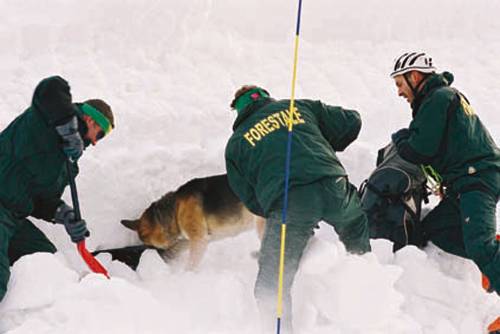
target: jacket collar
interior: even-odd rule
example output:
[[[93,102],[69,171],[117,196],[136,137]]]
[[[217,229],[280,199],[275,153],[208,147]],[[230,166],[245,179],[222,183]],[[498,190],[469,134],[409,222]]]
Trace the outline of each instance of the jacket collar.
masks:
[[[441,87],[449,86],[453,83],[454,77],[452,73],[448,72],[444,72],[440,74],[432,74],[424,80],[426,80],[421,89],[415,97],[414,101],[411,105],[413,118],[415,117],[424,99],[428,96],[435,90]]]
[[[233,125],[233,131],[235,131],[241,123],[245,120],[251,115],[258,110],[262,108],[266,105],[273,101],[273,99],[269,98],[262,98],[250,104],[238,113],[238,115]]]

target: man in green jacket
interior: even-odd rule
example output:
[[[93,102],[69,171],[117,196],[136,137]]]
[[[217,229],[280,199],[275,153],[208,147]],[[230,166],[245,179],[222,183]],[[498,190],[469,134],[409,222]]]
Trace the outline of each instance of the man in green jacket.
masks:
[[[63,225],[74,243],[83,240],[89,234],[84,220],[76,221],[74,210],[61,199],[64,189],[69,182],[66,163],[69,159],[74,162],[82,155],[84,148],[91,144],[94,145],[114,128],[114,119],[111,109],[104,101],[97,99],[88,100],[82,103],[73,103],[68,83],[62,77],[54,76],[42,80],[35,89],[31,106],[9,124],[0,134],[0,301],[4,297],[10,275],[10,266],[21,256],[38,252],[55,252],[56,248],[39,229],[26,218],[30,216]],[[76,164],[71,164],[73,168],[72,174],[77,175]]]
[[[361,208],[356,188],[348,182],[346,173],[335,153],[343,150],[357,137],[361,127],[360,115],[355,111],[327,105],[319,101],[296,100],[293,121],[288,200],[284,278],[284,303],[283,328],[291,330],[291,302],[290,291],[303,251],[317,224],[322,220],[333,226],[349,252],[360,254],[370,250],[367,220]],[[255,287],[255,294],[265,325],[272,325],[276,314],[274,308],[278,286],[278,272],[280,252],[280,240],[284,191],[289,115],[289,100],[273,100],[265,89],[255,86],[243,86],[235,94],[231,107],[237,110],[238,115],[233,127],[234,132],[227,145],[225,153],[227,174],[232,189],[253,213],[267,218],[266,228],[262,242],[259,258],[259,270]]]
[[[413,118],[408,129],[402,129],[393,134],[392,138],[401,157],[409,162],[422,165],[440,186],[442,197],[441,201],[425,218],[422,223],[426,238],[444,250],[459,256],[472,259],[489,281],[491,290],[500,293],[500,244],[496,237],[496,207],[500,194],[500,151],[467,99],[462,93],[450,86],[453,81],[453,75],[448,72],[437,74],[431,58],[424,53],[413,52],[404,54],[397,58],[391,76],[394,80],[400,96],[404,97],[411,105]],[[500,331],[500,325],[496,330]]]

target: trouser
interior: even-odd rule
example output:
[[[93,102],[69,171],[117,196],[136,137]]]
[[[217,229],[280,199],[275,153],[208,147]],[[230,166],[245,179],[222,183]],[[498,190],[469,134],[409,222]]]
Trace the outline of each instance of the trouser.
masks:
[[[2,300],[7,290],[7,286],[10,276],[10,266],[22,256],[38,252],[43,252],[56,253],[56,248],[38,228],[27,219],[23,218],[18,219],[13,217],[8,211],[0,207],[0,301]]]
[[[473,260],[479,268],[481,272],[489,278],[492,288],[500,294],[500,244],[496,237],[496,207],[500,194],[500,174],[496,172],[491,172],[481,176],[481,178],[466,177],[454,184],[452,191],[428,214],[422,222],[426,238],[442,249],[452,254]],[[480,189],[469,186],[478,181],[487,187]]]
[[[289,197],[286,226],[286,234],[285,261],[283,283],[283,313],[281,327],[285,334],[291,333],[292,320],[291,315],[291,287],[304,250],[318,222],[322,220],[333,226],[348,251],[354,253],[362,253],[370,251],[369,236],[366,216],[361,208],[360,201],[355,187],[349,183],[345,177],[335,178],[329,177],[308,185],[293,187],[289,192]],[[262,241],[258,264],[260,264],[254,291],[264,328],[272,327],[276,318],[276,307],[278,284],[282,214],[282,209],[280,204],[268,214],[265,233]]]

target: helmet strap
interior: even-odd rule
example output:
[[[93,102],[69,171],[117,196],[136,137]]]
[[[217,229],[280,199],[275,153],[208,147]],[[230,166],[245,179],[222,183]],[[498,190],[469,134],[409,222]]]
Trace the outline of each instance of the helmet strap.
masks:
[[[418,93],[425,82],[428,75],[424,74],[424,77],[420,81],[415,87],[411,84],[409,76],[410,74],[410,72],[406,72],[408,73],[403,74],[403,76],[407,84],[410,88],[412,92],[414,98],[416,98]]]
[[[411,90],[414,98],[416,97],[417,89],[417,88],[412,85],[409,78],[410,72],[406,72],[408,73],[404,73],[403,76],[408,86]]]
[[[417,92],[420,91],[421,88],[426,81],[426,80],[429,76],[429,74],[423,73],[422,74],[423,76],[421,81],[419,83],[416,88]]]

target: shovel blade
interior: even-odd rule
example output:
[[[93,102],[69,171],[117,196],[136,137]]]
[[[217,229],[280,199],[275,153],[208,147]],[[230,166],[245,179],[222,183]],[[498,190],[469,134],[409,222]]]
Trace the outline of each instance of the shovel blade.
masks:
[[[105,276],[109,279],[109,275],[107,271],[97,259],[87,250],[85,245],[85,241],[84,240],[77,243],[78,252],[79,252],[82,258],[92,272],[97,273],[103,274]]]

